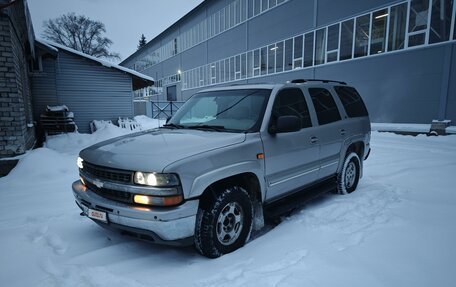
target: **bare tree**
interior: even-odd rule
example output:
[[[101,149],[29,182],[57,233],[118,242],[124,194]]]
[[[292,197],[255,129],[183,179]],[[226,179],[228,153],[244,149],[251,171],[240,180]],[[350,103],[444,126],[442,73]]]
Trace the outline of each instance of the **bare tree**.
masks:
[[[103,35],[106,31],[105,26],[102,22],[92,20],[84,15],[77,15],[74,13],[68,13],[57,18],[48,20],[43,23],[44,30],[43,35],[46,39],[82,52],[92,56],[120,60],[120,55],[117,53],[112,53],[108,50],[113,42],[108,38]]]

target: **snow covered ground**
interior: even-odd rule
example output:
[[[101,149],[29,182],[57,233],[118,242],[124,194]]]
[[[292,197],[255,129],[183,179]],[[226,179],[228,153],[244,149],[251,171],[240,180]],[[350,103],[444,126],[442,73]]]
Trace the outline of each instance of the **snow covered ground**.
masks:
[[[91,135],[74,134],[54,137],[47,142],[45,147],[28,152],[8,176],[0,179],[0,286],[351,286],[440,286],[455,286],[456,276],[456,136],[436,137],[419,136],[415,137],[373,132],[371,157],[365,162],[365,173],[356,192],[347,196],[327,195],[305,205],[274,228],[270,226],[242,249],[214,260],[201,257],[191,248],[173,248],[143,243],[101,228],[87,218],[79,216],[80,209],[75,205],[70,184],[78,178],[76,158],[80,148],[124,132],[113,126],[107,126]]]

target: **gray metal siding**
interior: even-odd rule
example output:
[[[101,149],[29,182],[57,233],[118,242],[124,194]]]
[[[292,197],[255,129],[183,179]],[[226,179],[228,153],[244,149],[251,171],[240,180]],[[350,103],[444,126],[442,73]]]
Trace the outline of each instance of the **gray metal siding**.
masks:
[[[448,119],[452,119],[454,125],[456,122],[456,69],[456,44],[455,42],[452,46],[452,47],[451,70],[449,78],[448,97],[447,101],[446,118]]]
[[[248,33],[248,43],[249,49],[259,48],[261,46],[269,44],[273,41],[279,41],[310,29],[313,27],[314,9],[313,1],[290,1],[285,3],[278,7],[256,17],[248,21],[249,28]]]
[[[297,78],[324,78],[344,80],[357,87],[366,101],[373,121],[382,122],[408,122],[427,123],[438,118],[440,105],[445,93],[444,84],[448,85],[447,107],[445,118],[456,122],[456,81],[451,80],[456,78],[456,42],[423,47],[397,52],[393,52],[309,68],[268,76],[238,81],[233,83],[280,82]],[[278,7],[257,16],[248,21],[174,57],[150,68],[146,73],[157,78],[168,76],[178,69],[184,71],[230,57],[249,50],[256,49],[307,31],[355,16],[370,12],[374,9],[404,1],[388,0],[334,1],[330,0],[291,0]],[[177,24],[182,32],[200,20],[205,11],[209,14],[231,2],[227,0],[219,1],[205,1],[198,11]],[[180,91],[181,97],[184,101],[200,89],[198,89]],[[451,70],[448,83],[442,83],[449,68]],[[152,41],[161,41],[162,35]],[[449,53],[447,51],[452,45],[453,51]],[[451,66],[446,65],[450,60]]]
[[[132,97],[132,81],[131,76],[119,71],[106,67],[87,59],[69,53],[61,50],[56,60],[50,58],[43,60],[43,71],[33,75],[33,88],[34,108],[35,118],[39,120],[39,115],[45,112],[46,105],[67,105],[70,111],[74,112],[75,120],[80,132],[85,133],[90,132],[89,123],[93,120],[116,120],[120,117],[131,117],[134,115]]]
[[[225,32],[223,37],[215,37],[209,40],[207,46],[208,62],[210,62],[218,60],[244,52],[246,49],[246,25],[245,23]]]
[[[84,58],[70,54],[64,51],[60,51],[57,61],[57,92],[60,103],[67,105],[70,110],[75,113],[75,121],[78,126],[80,132],[86,133],[90,131],[89,124],[92,120],[116,120],[120,117],[133,117],[132,88],[132,80],[130,76],[122,72],[102,66],[99,64]]]
[[[363,58],[358,60],[315,68],[315,78],[325,78],[345,81],[356,87],[365,100],[372,120],[376,122],[405,122],[428,123],[438,115],[439,102],[441,91],[441,80],[445,58],[441,56],[444,51],[444,46],[436,46],[427,48]]]
[[[59,103],[57,96],[56,85],[55,64],[55,60],[51,58],[44,58],[42,61],[42,66],[43,70],[40,72],[34,72],[32,76],[33,106],[34,117],[35,121],[39,122],[41,114],[45,112],[47,105],[58,105]]]

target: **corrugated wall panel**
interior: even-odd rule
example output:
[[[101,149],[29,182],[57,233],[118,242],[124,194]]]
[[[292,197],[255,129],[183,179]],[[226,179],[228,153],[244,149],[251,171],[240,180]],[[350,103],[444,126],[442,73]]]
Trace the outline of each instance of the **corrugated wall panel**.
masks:
[[[47,105],[55,105],[59,104],[58,97],[57,99],[56,85],[55,64],[55,60],[51,58],[46,58],[42,60],[43,72],[35,72],[32,77],[32,87],[34,120],[38,122],[40,119],[40,115],[45,112]]]
[[[75,121],[78,126],[80,132],[90,132],[89,123],[93,120],[111,120],[115,121],[120,117],[133,117],[132,86],[132,80],[130,76],[120,71],[105,67],[86,59],[71,54],[64,51],[60,51],[57,61],[57,87],[59,102],[68,106],[71,111],[75,113]]]

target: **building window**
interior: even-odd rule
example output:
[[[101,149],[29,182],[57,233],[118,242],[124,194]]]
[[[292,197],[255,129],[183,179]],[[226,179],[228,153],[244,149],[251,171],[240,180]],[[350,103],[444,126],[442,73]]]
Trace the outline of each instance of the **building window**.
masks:
[[[226,81],[225,78],[225,67],[224,60],[220,60],[222,61],[219,61],[220,71],[220,82],[222,83]]]
[[[235,6],[233,1],[229,6],[230,8],[230,28],[235,26],[236,25],[235,21],[236,17]]]
[[[353,34],[354,26],[354,20],[352,19],[347,21],[346,21],[341,24],[341,30],[340,51],[340,60],[347,60],[352,58],[353,48],[353,42],[354,32]]]
[[[261,11],[263,12],[267,10],[268,8],[268,0],[262,0],[262,1],[261,5],[262,3]]]
[[[240,10],[241,18],[241,23],[246,21],[247,19],[247,3],[245,3],[249,0],[241,0],[241,12]]]
[[[339,40],[340,27],[339,23],[328,27],[327,48],[327,62],[333,62],[338,60]]]
[[[269,9],[270,9],[276,6],[277,4],[277,0],[269,0]]]
[[[235,57],[231,57],[229,60],[230,66],[230,81],[234,81],[235,79]]]
[[[373,13],[372,18],[372,26],[371,39],[370,54],[372,55],[382,53],[386,51],[386,33],[387,29],[388,11],[387,9],[383,9]]]
[[[205,69],[204,66],[203,66],[199,68],[199,85],[200,87],[205,85],[205,72],[204,74]],[[218,77],[218,74],[217,75]]]
[[[428,20],[429,0],[411,0],[410,5],[409,28],[408,34],[409,38],[408,46],[411,47],[420,45],[425,44],[427,26]]]
[[[303,56],[303,37],[302,35],[294,38],[294,54],[293,69],[295,69],[302,68]]]
[[[276,43],[276,48],[275,52],[276,54],[275,65],[276,73],[282,72],[283,71],[284,63],[283,42],[278,42],[280,43]]]
[[[211,84],[216,84],[216,67],[215,63],[211,63],[213,64],[210,64],[211,72]]]
[[[261,11],[261,0],[254,0],[254,8],[253,6],[254,12],[254,16],[259,14]]]
[[[219,12],[220,14],[220,32],[224,32],[226,30],[225,25],[225,14],[223,9]]]
[[[285,70],[288,71],[292,69],[293,67],[293,39],[289,39],[285,41]]]
[[[254,68],[253,59],[253,51],[249,51],[247,54],[247,77],[249,78],[253,77],[253,66]]]
[[[259,76],[260,74],[260,54],[259,49],[253,51],[253,60],[254,58],[253,65],[253,76]]]
[[[335,102],[332,96],[329,91],[323,88],[309,88],[309,92],[314,106],[317,114],[319,125],[323,125],[327,124],[341,120],[341,117]]]
[[[268,74],[272,74],[275,73],[275,56],[277,48],[278,47],[274,44],[275,45],[270,45],[268,48]]]
[[[370,14],[362,16],[356,18],[355,46],[354,56],[355,58],[359,57],[362,57],[368,55],[368,51],[370,24]]]
[[[260,49],[260,59],[261,75],[265,75],[267,72],[267,47],[264,47]]]
[[[326,38],[326,28],[324,28],[316,31],[315,42],[315,65],[325,64]]]
[[[238,25],[241,21],[241,13],[240,0],[236,0],[234,3],[235,15],[235,25]]]
[[[390,11],[389,22],[389,30],[388,51],[404,49],[405,45],[405,36],[407,13],[407,9],[408,3],[403,3],[398,5],[391,7]]]
[[[241,78],[244,79],[246,78],[246,53],[243,53],[241,56]]]
[[[241,57],[242,56],[238,55],[235,58],[235,79],[237,80],[241,79]]]
[[[452,0],[433,0],[432,3],[431,26],[430,29],[429,42],[430,44],[444,41],[448,41],[450,39],[450,35],[452,16],[454,1]]]
[[[252,0],[246,0],[248,1],[248,5],[247,10],[248,14],[247,16],[249,19],[253,17],[254,13],[253,15],[253,10],[254,6],[253,8],[254,3],[253,5],[254,1]]]
[[[313,62],[314,56],[313,57],[314,51],[314,32],[310,32],[310,33],[305,34],[305,42],[304,61],[304,67],[306,67],[313,66]]]
[[[225,64],[225,82],[229,82],[230,80],[230,59],[228,58],[224,60]]]

